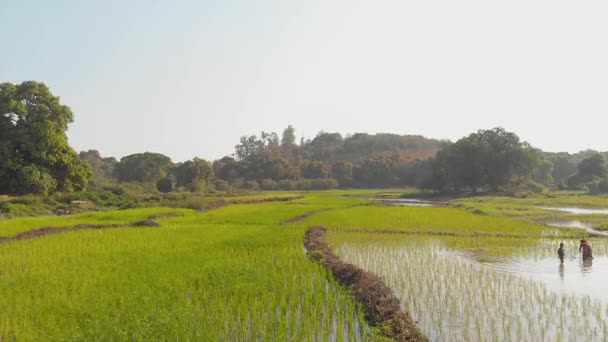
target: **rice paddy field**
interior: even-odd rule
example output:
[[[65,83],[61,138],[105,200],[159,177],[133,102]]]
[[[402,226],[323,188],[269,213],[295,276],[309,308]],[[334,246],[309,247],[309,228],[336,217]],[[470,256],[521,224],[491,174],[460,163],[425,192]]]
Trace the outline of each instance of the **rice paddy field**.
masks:
[[[302,236],[310,226],[327,226],[327,242],[343,260],[379,276],[391,289],[431,341],[557,341],[604,340],[608,334],[608,297],[603,289],[608,277],[608,239],[583,229],[553,227],[537,220],[542,214],[554,218],[572,214],[536,208],[542,206],[576,206],[569,198],[546,203],[507,198],[470,198],[453,200],[448,207],[391,206],[363,199],[379,192],[358,190],[301,193],[291,201],[233,204],[207,211],[156,207],[62,216],[0,219],[0,237],[8,238],[35,228],[112,224],[117,226],[66,231],[19,240],[0,240],[0,341],[148,340],[203,341],[382,341],[381,328],[369,326],[359,303],[323,267],[307,257]],[[577,242],[584,237],[593,245],[594,260],[580,261]],[[559,241],[566,244],[566,261],[560,265],[556,252]],[[601,198],[591,198],[586,208],[608,208]],[[159,227],[129,225],[153,217]],[[381,191],[380,196],[398,196],[400,190]],[[592,223],[602,222],[606,217],[594,213]]]
[[[307,199],[303,201],[233,205],[206,212],[157,208],[138,209],[62,217],[14,219],[1,222],[0,235],[11,235],[31,227],[46,225],[62,226],[82,223],[129,222],[162,212],[175,212],[177,216],[156,219],[161,227],[127,227],[73,231],[25,240],[0,243],[0,341],[29,341],[136,340],[234,341],[273,340],[313,341],[333,340],[344,341],[373,339],[374,333],[365,322],[359,308],[322,268],[305,257],[302,245],[303,230],[280,224],[286,219],[328,206],[339,207],[351,205],[358,200],[335,198]]]

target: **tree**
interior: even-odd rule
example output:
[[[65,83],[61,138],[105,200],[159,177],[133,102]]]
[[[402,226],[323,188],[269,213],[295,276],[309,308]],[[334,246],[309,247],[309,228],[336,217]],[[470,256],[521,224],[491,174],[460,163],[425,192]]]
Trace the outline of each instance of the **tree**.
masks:
[[[91,165],[94,176],[98,176],[102,178],[112,178],[114,175],[114,168],[117,162],[117,160],[113,157],[109,157],[103,158],[97,150],[90,150],[86,151],[81,151],[79,154],[80,159],[87,161]]]
[[[208,161],[198,158],[193,158],[195,159],[179,164],[172,172],[175,178],[177,186],[185,186],[192,190],[199,191],[207,185],[208,185],[214,176],[213,167]]]
[[[231,183],[237,179],[242,177],[241,166],[238,161],[231,157],[226,156],[219,160],[214,161],[213,166],[215,176],[220,179],[224,180]]]
[[[329,166],[323,161],[306,161],[301,167],[301,175],[306,178],[311,179],[323,178],[327,178],[330,170]]]
[[[351,186],[353,183],[353,164],[347,161],[341,161],[334,164],[331,168],[331,173],[332,177],[336,179],[339,182],[340,186]]]
[[[553,163],[547,159],[542,159],[539,163],[533,172],[533,181],[546,185],[553,183]]]
[[[158,153],[146,152],[144,153],[135,154],[123,157],[115,166],[114,171],[116,178],[121,182],[129,182],[133,181],[142,182],[156,182],[167,175],[173,164],[170,158]]]
[[[335,157],[342,148],[343,144],[343,140],[342,136],[338,133],[330,133],[320,132],[312,141],[306,144],[305,148],[309,151],[311,155],[314,160],[321,160],[328,161]]]
[[[262,146],[264,147],[275,148],[279,146],[279,139],[277,133],[273,132],[269,133],[263,131],[261,132],[261,136]]]
[[[60,103],[60,99],[52,94],[45,84],[33,81],[28,81],[17,85],[10,83],[0,83],[0,193],[22,194],[31,193],[46,194],[55,191],[65,192],[86,190],[88,181],[92,174],[89,164],[79,158],[75,151],[70,147],[65,133],[69,125],[73,120],[73,114],[69,107]]]
[[[259,140],[255,134],[250,136],[241,136],[239,144],[235,146],[235,154],[238,160],[241,161],[246,159],[253,155],[260,149],[264,147],[263,141]]]
[[[291,147],[295,146],[296,137],[295,136],[295,130],[292,125],[290,125],[283,131],[282,135],[281,144],[282,147]]]
[[[115,158],[111,157],[106,158],[102,158],[97,150],[91,150],[87,151],[83,151],[79,153],[79,158],[89,163],[92,169],[92,176],[89,182],[89,189],[97,189],[109,183],[115,182],[114,175],[114,168],[117,162]]]
[[[496,191],[516,177],[528,177],[539,161],[538,152],[525,143],[521,142],[516,135],[501,128],[495,128],[491,130],[481,130],[457,141],[456,143],[446,144],[443,149],[438,152],[432,163],[433,167],[433,178],[432,182],[435,188],[445,190],[458,190],[468,188],[474,192],[481,188],[490,188]]]
[[[552,177],[555,182],[561,182],[565,181],[570,177],[577,173],[577,164],[569,154],[565,153],[563,154],[559,154],[552,158],[553,166],[553,170]]]
[[[175,179],[171,176],[167,176],[158,181],[156,185],[158,191],[162,192],[163,193],[167,193],[171,192],[175,190]]]
[[[369,187],[385,186],[395,184],[397,179],[396,175],[399,165],[396,160],[384,157],[382,158],[377,158],[363,161],[363,162],[355,166],[353,170],[353,178],[356,183],[361,186],[371,186]]]
[[[570,186],[576,186],[581,184],[590,182],[607,177],[608,173],[605,160],[601,154],[598,153],[582,160],[578,166],[578,172],[567,180]]]
[[[595,177],[601,178],[607,176],[607,171],[604,157],[600,154],[596,154],[588,158],[582,160],[578,167],[578,173],[581,178],[591,179]]]

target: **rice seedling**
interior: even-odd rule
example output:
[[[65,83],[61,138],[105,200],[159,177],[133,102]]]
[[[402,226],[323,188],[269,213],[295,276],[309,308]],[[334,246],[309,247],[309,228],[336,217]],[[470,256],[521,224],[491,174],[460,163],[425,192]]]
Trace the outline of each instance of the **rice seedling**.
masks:
[[[280,225],[285,219],[318,209],[351,205],[356,200],[330,198],[304,204],[270,203],[235,205],[203,213],[190,210],[179,210],[179,216],[160,218],[161,228],[119,228],[74,231],[22,241],[12,241],[0,244],[0,340],[227,340],[360,341],[374,339],[375,333],[366,325],[359,307],[344,290],[330,278],[325,270],[305,256],[302,246],[303,230],[296,226]],[[33,226],[76,224],[82,222],[131,222],[157,213],[177,210],[154,208],[80,215],[69,217],[0,221],[2,234],[9,235]]]
[[[342,258],[382,277],[397,293],[405,307],[421,325],[424,332],[433,340],[541,340],[545,341],[589,339],[595,340],[606,334],[607,300],[593,300],[588,296],[550,291],[543,283],[525,278],[514,273],[498,272],[448,247],[444,240],[435,238],[401,239],[390,241],[378,240],[371,234],[344,233],[333,242]],[[347,235],[366,235],[367,242],[347,242]]]

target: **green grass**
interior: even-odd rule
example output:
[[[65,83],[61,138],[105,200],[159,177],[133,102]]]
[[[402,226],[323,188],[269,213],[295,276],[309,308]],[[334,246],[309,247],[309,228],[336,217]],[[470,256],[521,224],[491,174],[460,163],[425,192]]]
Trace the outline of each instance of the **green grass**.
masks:
[[[542,209],[539,207],[570,207],[593,208],[608,208],[608,196],[591,196],[575,192],[556,192],[545,195],[538,195],[527,198],[518,198],[503,196],[485,196],[454,199],[449,202],[453,205],[459,207],[471,212],[484,215],[513,217],[520,220],[540,222],[560,220],[578,220],[601,226],[608,225],[608,215],[578,215]]]
[[[326,271],[305,256],[302,245],[303,229],[296,225],[280,225],[282,220],[330,205],[339,207],[350,205],[353,199],[329,198],[315,203],[296,204],[291,202],[235,205],[204,213],[186,210],[180,210],[181,216],[161,219],[161,228],[123,228],[70,232],[22,241],[0,244],[0,336],[7,340],[256,340],[328,340],[333,333],[341,340],[355,339],[359,335],[373,335],[364,323],[359,309],[345,292],[327,276]],[[105,213],[94,213],[71,217],[18,219],[9,221],[15,226],[74,224],[80,222],[106,222],[128,221],[171,209],[149,208]],[[4,234],[11,225],[2,220]]]
[[[182,215],[190,214],[192,210],[171,208],[151,207],[153,208],[141,208],[116,211],[98,212],[92,212],[74,215],[58,216],[40,216],[34,217],[16,218],[0,220],[0,236],[11,236],[29,230],[49,226],[63,227],[86,223],[93,224],[126,224],[145,219],[155,214],[172,212]],[[158,221],[166,220],[161,218]]]
[[[337,247],[346,242],[351,243],[387,245],[394,241],[407,241],[413,245],[435,239],[450,248],[473,253],[481,260],[517,252],[536,245],[548,228],[530,221],[534,218],[552,214],[534,207],[538,205],[558,205],[540,199],[470,198],[452,201],[457,207],[392,207],[361,199],[368,196],[399,196],[404,190],[335,190],[310,192],[275,192],[231,197],[228,202],[296,195],[304,197],[290,201],[249,204],[235,204],[204,212],[187,209],[156,207],[88,213],[68,216],[31,217],[0,220],[0,236],[11,236],[30,229],[46,226],[67,226],[83,223],[130,223],[163,212],[177,212],[178,216],[158,219],[161,228],[120,228],[74,231],[27,240],[0,243],[0,340],[137,340],[294,340],[299,341],[376,339],[375,333],[365,326],[362,314],[347,292],[335,283],[321,267],[307,258],[301,244],[305,230],[314,224],[329,227],[328,240]],[[282,224],[285,220],[314,211],[318,213],[299,222]],[[192,200],[195,205],[218,198],[179,197],[173,200]],[[440,232],[461,234],[466,236],[432,236],[423,234]],[[485,234],[526,236],[516,238],[491,236]],[[546,200],[563,203],[571,199],[553,199]],[[602,199],[586,199],[590,205]],[[422,235],[399,234],[399,232],[422,233]]]
[[[508,218],[476,215],[461,209],[445,207],[409,207],[370,205],[342,209],[320,213],[306,220],[306,224],[313,225],[325,225],[336,230],[358,230],[362,231],[391,230],[417,232],[482,233],[509,234],[518,234],[536,236],[540,236],[545,229],[543,225],[513,220]]]

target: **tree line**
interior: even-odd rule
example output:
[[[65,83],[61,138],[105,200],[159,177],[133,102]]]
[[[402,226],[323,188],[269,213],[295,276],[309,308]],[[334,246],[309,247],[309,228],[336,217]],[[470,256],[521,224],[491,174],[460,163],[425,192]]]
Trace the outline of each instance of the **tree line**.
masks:
[[[113,158],[102,158],[97,151],[80,152],[81,159],[88,161],[94,170],[92,185],[116,182],[123,183],[134,182],[142,184],[155,184],[157,190],[164,192],[175,191],[199,191],[207,189],[227,190],[232,189],[294,190],[327,189],[342,187],[378,187],[414,185],[414,174],[424,172],[416,166],[422,161],[434,155],[441,145],[440,141],[414,136],[387,134],[368,135],[360,133],[344,137],[340,134],[320,132],[314,139],[296,141],[294,128],[290,125],[280,134],[263,132],[259,135],[243,136],[235,147],[234,154],[211,162],[198,158],[182,163],[173,163],[170,158],[161,154],[147,152],[127,156],[118,161]]]
[[[344,188],[374,188],[411,186],[443,192],[482,191],[502,192],[525,191],[541,191],[546,188],[573,189],[586,189],[594,193],[608,192],[606,155],[595,151],[584,151],[576,154],[543,152],[520,140],[518,136],[501,128],[477,131],[455,142],[436,140],[414,135],[356,133],[344,136],[335,132],[320,132],[313,138],[296,140],[295,127],[289,126],[280,133],[263,131],[258,135],[243,136],[235,146],[233,154],[214,161],[197,158],[176,164],[166,155],[150,152],[138,153],[121,158],[103,157],[95,150],[77,153],[69,146],[65,132],[73,117],[70,108],[59,101],[43,83],[30,81],[17,84],[0,83],[0,194],[44,194],[106,188],[135,187],[140,190],[165,192],[182,191],[199,192],[216,190],[227,191],[232,189],[297,190]]]

